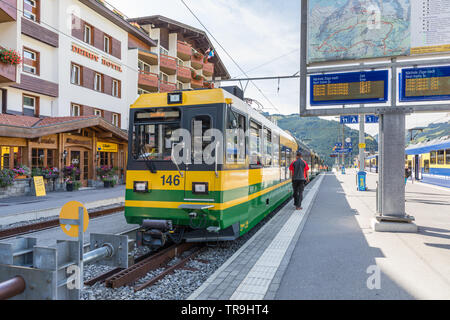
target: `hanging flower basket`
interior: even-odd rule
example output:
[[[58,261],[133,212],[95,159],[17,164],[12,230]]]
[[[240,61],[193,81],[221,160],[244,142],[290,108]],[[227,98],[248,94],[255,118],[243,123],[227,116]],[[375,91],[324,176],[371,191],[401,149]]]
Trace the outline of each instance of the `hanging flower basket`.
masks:
[[[202,76],[198,74],[193,70],[191,70],[191,73],[192,79],[197,80],[201,80],[202,78]]]
[[[3,63],[13,65],[18,65],[22,63],[22,58],[19,53],[14,50],[10,49],[0,49],[0,61]]]

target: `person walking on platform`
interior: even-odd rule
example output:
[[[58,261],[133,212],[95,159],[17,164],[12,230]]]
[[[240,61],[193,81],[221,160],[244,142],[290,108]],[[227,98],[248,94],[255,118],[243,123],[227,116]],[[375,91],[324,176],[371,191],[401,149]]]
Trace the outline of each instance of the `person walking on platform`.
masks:
[[[406,185],[408,180],[412,175],[411,169],[408,167],[406,167],[405,170],[405,185]]]
[[[294,205],[296,208],[296,210],[302,210],[303,193],[305,184],[307,182],[309,182],[309,178],[308,174],[309,168],[308,164],[303,160],[302,155],[299,150],[296,155],[296,160],[292,162],[289,168],[291,172],[293,188]]]

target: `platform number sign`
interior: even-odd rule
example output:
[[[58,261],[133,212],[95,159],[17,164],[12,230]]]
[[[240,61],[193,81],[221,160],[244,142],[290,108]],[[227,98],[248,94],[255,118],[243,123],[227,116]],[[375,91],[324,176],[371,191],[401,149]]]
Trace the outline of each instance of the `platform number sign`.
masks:
[[[341,116],[340,119],[340,123],[343,124],[358,124],[359,122],[359,116],[357,115],[351,115],[349,116]]]

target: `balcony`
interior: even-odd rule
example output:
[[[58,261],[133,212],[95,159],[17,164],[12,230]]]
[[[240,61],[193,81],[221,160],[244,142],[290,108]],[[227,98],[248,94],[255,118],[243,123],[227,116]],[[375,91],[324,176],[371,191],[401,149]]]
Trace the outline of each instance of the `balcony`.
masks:
[[[3,0],[1,1],[0,2],[0,23],[7,22],[16,21],[17,19],[17,0]]]
[[[190,83],[191,81],[191,69],[183,66],[178,66],[177,75],[177,79],[181,82],[186,83]]]
[[[17,82],[16,73],[16,65],[7,64],[7,63],[0,62],[0,84],[6,84],[13,83]],[[3,48],[1,47],[0,47],[1,50]]]
[[[164,81],[160,81],[160,92],[162,93],[166,92],[170,92],[175,91],[177,87],[175,83],[166,82]]]
[[[203,73],[204,75],[209,77],[213,75],[214,71],[214,64],[212,63],[206,62],[208,63],[204,63],[203,68]]]
[[[204,56],[200,54],[198,54],[197,58],[194,54],[191,58],[191,65],[193,68],[198,70],[203,68],[203,62]]]
[[[203,88],[204,79],[202,78],[199,80],[193,79],[192,77],[191,83],[191,87],[194,88]]]
[[[160,70],[165,73],[169,75],[173,75],[176,74],[177,70],[177,62],[176,58],[161,54],[160,57]]]
[[[140,60],[150,65],[157,65],[158,63],[158,56],[157,54],[147,50],[139,49],[138,52],[138,56]]]
[[[153,73],[147,72],[141,70],[139,73],[138,83],[138,87],[147,91],[152,92],[158,92],[158,75]]]
[[[186,43],[179,41],[178,40],[177,47],[177,57],[184,61],[188,61],[191,60],[192,53],[192,49],[190,45]]]

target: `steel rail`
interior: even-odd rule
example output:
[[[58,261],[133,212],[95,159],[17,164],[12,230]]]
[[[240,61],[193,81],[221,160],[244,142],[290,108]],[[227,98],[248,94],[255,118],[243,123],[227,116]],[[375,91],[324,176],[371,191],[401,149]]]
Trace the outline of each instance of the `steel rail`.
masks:
[[[153,285],[162,279],[166,276],[175,272],[175,270],[183,268],[190,260],[196,257],[199,253],[203,251],[201,248],[199,248],[177,263],[175,265],[171,266],[161,273],[148,281],[138,286],[134,289],[134,292],[140,291]]]
[[[172,259],[178,256],[184,252],[188,250],[195,245],[191,243],[184,243],[180,245],[174,245],[161,251],[156,253],[145,259],[135,264],[127,269],[123,270],[116,274],[106,279],[105,282],[106,287],[114,288],[118,288],[129,284],[145,276],[149,272],[158,268],[169,262]]]
[[[1,240],[26,234],[33,232],[41,231],[59,226],[60,225],[59,218],[55,218],[47,221],[39,222],[23,226],[15,227],[8,229],[0,230],[0,240]],[[112,208],[90,212],[89,211],[89,215],[90,219],[92,219],[104,216],[123,211],[125,210],[125,206],[120,206]]]

